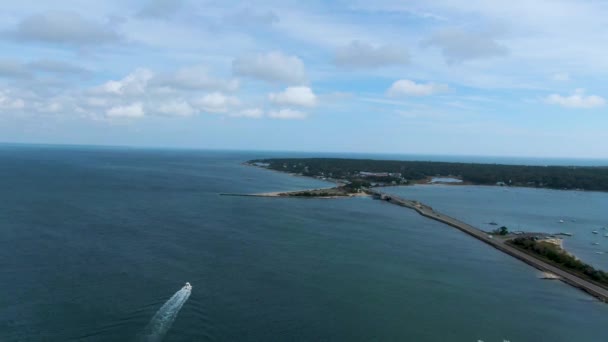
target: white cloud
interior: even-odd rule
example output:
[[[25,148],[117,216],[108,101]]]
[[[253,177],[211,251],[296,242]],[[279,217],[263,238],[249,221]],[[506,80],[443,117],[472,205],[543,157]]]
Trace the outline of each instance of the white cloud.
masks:
[[[358,68],[370,68],[395,65],[404,65],[409,63],[409,54],[405,48],[390,45],[374,46],[365,42],[354,40],[349,45],[339,48],[336,52],[334,62],[338,66]]]
[[[84,45],[96,45],[119,41],[122,37],[108,24],[104,24],[84,18],[79,13],[68,11],[49,11],[49,12],[33,15],[24,19],[18,23],[16,29],[8,33],[15,38],[24,41],[32,41],[61,44]]]
[[[231,96],[227,96],[223,94],[218,92],[213,92],[215,93],[208,94],[196,100],[192,103],[205,112],[212,113],[225,113],[232,107],[238,106],[241,102],[235,97]]]
[[[276,104],[281,105],[290,105],[306,107],[314,107],[317,103],[317,98],[316,96],[309,87],[299,86],[295,87],[287,87],[283,92],[277,93],[270,93],[269,96],[270,101]]]
[[[234,79],[228,79],[228,80],[212,77],[207,74],[207,68],[200,66],[195,66],[191,67],[184,67],[179,69],[175,72],[165,75],[159,76],[154,83],[158,85],[190,90],[199,90],[222,91],[232,92],[238,90],[240,84],[238,80]]]
[[[19,98],[15,98],[8,92],[7,92],[0,90],[0,110],[19,110],[24,108],[25,106],[25,102],[23,99]]]
[[[163,103],[157,107],[158,112],[164,115],[171,116],[181,116],[183,117],[190,116],[196,113],[196,110],[187,102],[183,100],[175,100],[169,102]]]
[[[241,105],[238,97],[226,95],[220,91],[215,91],[196,97],[194,90],[236,90],[239,81],[218,79],[208,76],[203,68],[197,67],[180,69],[176,72],[158,75],[150,70],[142,68],[137,69],[120,80],[111,80],[83,94],[82,106],[95,113],[105,112],[106,116],[126,116],[137,117],[141,108],[141,114],[152,115],[183,117],[191,116],[200,112],[215,113],[231,113]],[[255,113],[247,112],[242,113],[236,112],[235,116],[255,116]],[[124,102],[137,104],[124,107]]]
[[[230,112],[230,116],[237,117],[255,118],[259,118],[263,117],[264,113],[265,112],[261,109],[257,108],[253,108],[249,109],[245,109],[237,112],[231,113]]]
[[[63,105],[59,102],[51,101],[48,103],[47,103],[38,109],[41,111],[44,112],[52,113],[56,113],[62,110],[63,109]]]
[[[299,120],[307,118],[307,114],[304,112],[299,111],[290,109],[280,109],[282,110],[275,111],[271,111],[268,113],[268,117],[276,119],[286,119],[284,120],[294,119]]]
[[[595,95],[585,95],[585,89],[576,89],[574,93],[568,96],[564,96],[557,94],[552,94],[546,97],[545,101],[550,104],[557,105],[568,108],[573,108],[588,109],[600,107],[604,106],[606,102],[605,98]]]
[[[128,105],[120,106],[116,106],[111,108],[106,111],[106,116],[114,118],[114,117],[133,118],[140,118],[144,116],[144,112],[142,103],[138,102]]]
[[[95,93],[101,93],[117,95],[140,95],[145,93],[148,82],[153,78],[154,74],[149,69],[140,68],[118,81],[110,80],[94,90]]]
[[[446,29],[436,33],[430,38],[422,42],[422,46],[433,46],[438,47],[441,51],[448,64],[454,64],[472,60],[499,57],[508,55],[509,51],[506,47],[498,42],[492,33],[480,30],[475,32],[465,31],[461,29]]]
[[[300,84],[305,83],[307,79],[304,64],[301,59],[296,56],[287,56],[280,52],[269,52],[269,53],[240,57],[234,60],[232,64],[233,72],[237,75],[249,77],[270,82],[279,82],[291,84]]]
[[[565,81],[569,81],[570,79],[570,75],[567,73],[557,73],[553,75],[552,78],[555,81],[561,81],[561,82]]]
[[[441,92],[446,92],[449,88],[447,85],[443,84],[426,83],[426,84],[421,83],[417,83],[413,81],[404,79],[394,82],[387,92],[388,95],[392,97],[407,96],[427,96]]]

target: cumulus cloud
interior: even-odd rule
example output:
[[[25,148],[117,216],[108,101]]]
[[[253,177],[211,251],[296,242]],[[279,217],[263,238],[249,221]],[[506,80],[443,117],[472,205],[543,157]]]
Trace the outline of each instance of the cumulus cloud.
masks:
[[[113,118],[142,118],[145,114],[143,108],[143,103],[138,102],[128,105],[121,105],[112,107],[106,111],[106,116]]]
[[[251,109],[246,109],[239,111],[231,113],[230,112],[230,116],[237,117],[255,118],[259,118],[263,117],[264,113],[265,112],[261,109],[257,108],[249,108]]]
[[[98,87],[93,91],[96,93],[118,95],[139,95],[145,93],[146,87],[148,83],[154,75],[153,71],[143,68],[139,68],[119,81],[111,80]]]
[[[279,22],[279,16],[274,12],[269,10],[267,11],[258,11],[254,9],[250,8],[243,8],[225,17],[225,22],[238,26],[259,27],[270,26],[278,22]]]
[[[51,11],[44,13],[38,14],[27,17],[20,22],[18,24],[14,31],[9,32],[9,35],[21,41],[34,41],[48,43],[78,45],[93,45],[104,44],[119,41],[122,37],[109,25],[90,20],[81,16],[77,13],[68,11]]]
[[[428,39],[422,42],[422,46],[433,46],[440,49],[448,64],[455,64],[471,60],[499,57],[508,55],[509,51],[506,47],[497,41],[493,34],[486,32],[470,32],[459,29],[448,29],[438,32]]]
[[[276,119],[282,119],[286,120],[293,119],[299,120],[307,118],[307,114],[304,112],[299,111],[290,109],[281,109],[277,111],[271,111],[268,113],[268,117]]]
[[[233,72],[237,75],[243,76],[270,82],[279,82],[291,84],[300,84],[305,83],[307,78],[304,64],[301,59],[296,56],[287,56],[280,52],[271,52],[267,53],[240,57],[234,60],[232,66]]]
[[[179,10],[183,5],[183,0],[149,0],[141,10],[137,14],[137,16],[144,18],[165,19],[169,18],[179,11]]]
[[[312,92],[311,88],[303,86],[298,86],[294,87],[287,87],[283,92],[277,93],[269,93],[269,100],[274,103],[280,105],[289,105],[307,107],[314,107],[317,103],[317,96]]]
[[[222,80],[207,76],[203,69],[195,68],[184,68],[178,71],[159,75],[146,68],[138,68],[121,79],[108,81],[83,93],[81,97],[80,105],[92,113],[104,113],[106,117],[138,117],[155,115],[179,117],[188,117],[202,112],[207,113],[223,113],[231,116],[254,117],[264,115],[252,111],[242,110],[240,100],[234,96],[226,95],[220,90],[236,90],[236,80]],[[196,90],[213,90],[210,92],[202,95]],[[193,74],[191,78],[187,76],[189,72]],[[198,75],[202,79],[197,79]]]
[[[450,88],[447,85],[443,84],[425,83],[417,83],[413,81],[404,79],[394,82],[387,92],[388,95],[392,97],[409,96],[427,96],[446,91]]]
[[[25,106],[25,102],[24,100],[20,98],[16,98],[9,93],[10,92],[0,90],[0,110],[16,110],[23,109]]]
[[[50,101],[47,103],[45,103],[38,107],[38,110],[42,112],[53,113],[57,113],[62,110],[65,106],[60,102],[54,101]]]
[[[167,86],[180,89],[191,90],[206,90],[232,92],[238,90],[240,84],[238,80],[234,79],[222,79],[214,77],[208,75],[206,68],[199,66],[194,66],[192,67],[183,67],[172,73],[159,76],[154,82],[156,84],[160,86]]]
[[[570,79],[570,75],[567,73],[557,73],[553,75],[552,78],[555,81],[561,81],[559,82],[569,81]]]
[[[587,109],[595,108],[604,106],[606,104],[606,100],[602,97],[595,95],[585,95],[585,89],[576,89],[574,93],[568,96],[564,96],[557,94],[552,94],[546,97],[545,101],[550,104],[557,105],[568,108]]]
[[[213,92],[215,93],[208,94],[198,99],[194,100],[194,104],[204,112],[213,113],[225,113],[233,107],[238,106],[241,102],[235,97],[231,96],[227,96],[223,94],[218,92]]]
[[[158,112],[164,115],[169,116],[180,116],[182,117],[191,116],[196,113],[196,110],[187,102],[183,100],[174,100],[164,103],[160,104],[157,108]]]
[[[404,48],[391,45],[374,46],[365,42],[354,40],[350,44],[338,49],[335,54],[334,63],[339,66],[357,68],[371,68],[395,65],[403,65],[408,64],[410,59],[407,50]]]

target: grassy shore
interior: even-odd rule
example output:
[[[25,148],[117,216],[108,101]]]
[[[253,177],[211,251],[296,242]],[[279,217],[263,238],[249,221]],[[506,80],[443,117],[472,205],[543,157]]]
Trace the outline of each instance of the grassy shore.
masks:
[[[506,241],[506,243],[522,251],[544,260],[561,269],[574,274],[605,288],[608,289],[608,273],[594,268],[578,259],[556,244],[530,237],[519,237]]]

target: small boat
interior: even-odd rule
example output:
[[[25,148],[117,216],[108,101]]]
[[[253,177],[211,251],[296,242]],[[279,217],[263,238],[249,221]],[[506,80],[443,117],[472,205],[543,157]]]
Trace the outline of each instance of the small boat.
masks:
[[[574,234],[565,232],[564,233],[560,233],[560,235],[568,236],[572,236]]]
[[[492,222],[487,223],[490,225],[496,226],[497,225],[498,225],[496,222],[492,221]]]
[[[593,245],[599,245],[599,243],[595,242],[593,243],[591,244]]]
[[[550,272],[542,272],[540,276],[541,279],[554,280],[559,280],[560,278],[560,277]]]
[[[598,234],[598,232],[599,231],[595,230],[591,232],[594,234]]]
[[[192,285],[188,282],[186,282],[183,288],[187,290],[192,290]]]
[[[564,220],[561,219],[557,222],[561,223],[564,223]]]

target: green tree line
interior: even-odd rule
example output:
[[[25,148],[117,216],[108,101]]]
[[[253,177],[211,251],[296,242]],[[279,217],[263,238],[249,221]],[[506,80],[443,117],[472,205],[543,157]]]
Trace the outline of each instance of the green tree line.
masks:
[[[402,177],[408,180],[418,180],[433,176],[450,176],[459,177],[470,183],[484,185],[493,185],[499,182],[503,182],[510,185],[559,189],[578,189],[602,191],[608,191],[608,167],[547,166],[506,165],[502,164],[457,163],[443,162],[382,160],[362,159],[318,158],[277,158],[251,161],[268,163],[270,169],[288,172],[300,173],[309,176],[320,176],[351,180],[362,179],[359,175],[360,171],[400,173]]]

